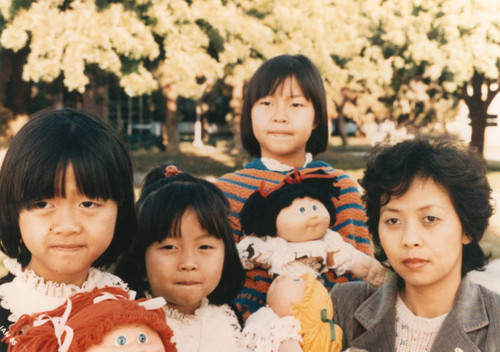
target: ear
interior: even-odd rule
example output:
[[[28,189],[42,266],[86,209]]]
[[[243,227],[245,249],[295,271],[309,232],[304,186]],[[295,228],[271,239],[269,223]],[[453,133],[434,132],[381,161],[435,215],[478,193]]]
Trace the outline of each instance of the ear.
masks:
[[[469,244],[473,241],[472,240],[464,231],[462,234],[462,244],[465,245]]]
[[[319,125],[318,118],[315,116],[313,123],[312,130],[315,130],[318,126]]]

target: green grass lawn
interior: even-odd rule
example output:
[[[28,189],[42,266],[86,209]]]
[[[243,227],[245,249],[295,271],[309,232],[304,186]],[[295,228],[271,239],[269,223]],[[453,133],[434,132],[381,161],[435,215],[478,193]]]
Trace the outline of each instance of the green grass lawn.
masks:
[[[172,162],[182,170],[207,179],[213,180],[222,175],[240,168],[251,159],[246,153],[240,154],[231,154],[228,140],[224,138],[214,139],[211,144],[200,148],[193,147],[189,138],[184,138],[180,145],[181,153],[174,155],[167,152],[153,151],[132,151],[132,158],[133,165],[136,172],[136,186],[139,187],[140,181],[145,173],[152,168],[168,161]],[[370,147],[364,139],[356,138],[350,138],[350,145],[346,147],[342,146],[338,137],[333,137],[330,142],[330,146],[326,152],[319,155],[315,158],[325,161],[336,168],[343,169],[356,180],[362,177],[365,164],[365,157]],[[492,218],[481,244],[485,251],[492,254],[492,258],[500,258],[500,213],[495,213]],[[497,198],[496,202],[500,204],[500,165],[489,165],[488,178]]]

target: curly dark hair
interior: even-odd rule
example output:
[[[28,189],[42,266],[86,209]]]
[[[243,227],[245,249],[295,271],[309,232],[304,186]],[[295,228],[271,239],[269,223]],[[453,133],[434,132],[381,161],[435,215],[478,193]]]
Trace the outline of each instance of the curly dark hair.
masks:
[[[380,261],[386,261],[387,257],[381,245],[378,228],[381,207],[389,202],[390,197],[404,195],[416,178],[429,178],[447,190],[461,223],[463,230],[471,242],[463,246],[462,277],[471,270],[482,270],[487,263],[488,258],[480,248],[479,244],[493,212],[491,201],[491,188],[486,177],[486,168],[484,160],[475,149],[467,147],[456,138],[448,135],[419,136],[414,139],[401,142],[395,145],[379,145],[374,147],[368,159],[364,177],[359,181],[365,192],[362,197],[365,203],[368,219],[368,226],[375,244],[378,248],[376,256]]]

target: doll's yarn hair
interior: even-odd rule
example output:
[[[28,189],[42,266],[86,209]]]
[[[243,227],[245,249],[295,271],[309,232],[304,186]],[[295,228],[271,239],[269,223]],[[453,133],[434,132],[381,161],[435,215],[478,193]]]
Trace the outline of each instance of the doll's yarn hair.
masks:
[[[302,338],[301,346],[304,351],[313,351],[338,352],[342,351],[342,345],[343,333],[339,325],[333,323],[333,307],[331,299],[326,289],[321,282],[317,280],[316,276],[310,273],[306,273],[300,277],[306,281],[306,289],[302,301],[297,303],[292,303],[292,308],[293,316],[300,321],[301,329],[300,334]]]
[[[173,333],[167,324],[163,309],[148,309],[141,305],[146,299],[134,301],[129,298],[129,294],[121,288],[112,287],[100,288],[87,293],[80,293],[70,297],[71,305],[71,310],[64,325],[73,330],[73,336],[67,352],[83,352],[92,346],[100,344],[107,333],[117,327],[132,324],[145,324],[157,332],[167,352],[177,352],[175,345],[171,340]],[[68,300],[65,304],[51,311],[32,315],[23,315],[11,328],[9,332],[15,340],[15,344],[10,344],[8,351],[17,352],[33,351],[58,352],[60,348],[53,321],[47,321],[40,325],[36,325],[37,320],[51,318],[59,319],[66,313],[68,304]],[[94,299],[107,296],[113,298],[104,300],[94,303]],[[64,340],[68,333],[63,333],[60,337]]]
[[[292,173],[288,174],[278,186],[269,190],[260,189],[251,194],[245,203],[240,214],[240,222],[244,233],[248,235],[253,234],[258,237],[271,236],[276,236],[276,220],[281,210],[291,205],[294,200],[300,198],[309,197],[320,201],[326,208],[330,215],[330,226],[334,225],[336,218],[336,212],[332,201],[332,197],[338,197],[340,193],[340,188],[334,185],[336,181],[336,177],[321,170],[302,174],[295,169]]]

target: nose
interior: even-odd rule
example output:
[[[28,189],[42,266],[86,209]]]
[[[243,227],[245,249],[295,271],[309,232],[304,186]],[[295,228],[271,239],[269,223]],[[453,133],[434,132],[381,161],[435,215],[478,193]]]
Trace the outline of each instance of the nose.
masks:
[[[421,232],[418,226],[409,222],[405,227],[403,231],[404,231],[402,238],[402,243],[403,247],[409,248],[416,247],[421,247],[422,245],[422,240],[420,234]]]
[[[179,266],[179,270],[184,271],[194,271],[198,269],[197,259],[195,253],[194,254],[192,250],[183,250],[183,251],[180,257]]]
[[[77,210],[71,209],[71,207],[60,207],[56,213],[51,226],[50,230],[57,234],[70,234],[77,233],[81,231],[81,225],[78,217],[76,213]]]
[[[273,121],[275,122],[282,123],[286,123],[288,120],[287,112],[284,103],[278,102],[275,106],[273,110]]]

